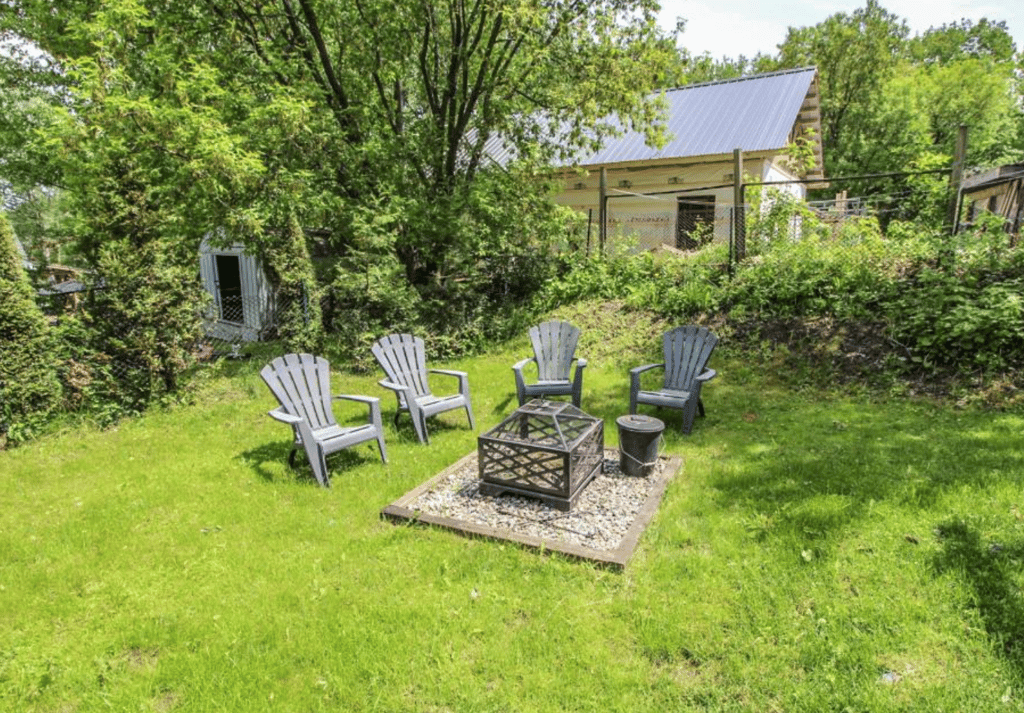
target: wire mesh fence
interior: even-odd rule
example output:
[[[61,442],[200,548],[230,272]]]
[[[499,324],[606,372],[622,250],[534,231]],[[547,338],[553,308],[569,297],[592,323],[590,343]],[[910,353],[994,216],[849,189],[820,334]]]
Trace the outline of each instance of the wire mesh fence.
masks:
[[[712,190],[653,194],[619,191],[608,197],[606,230],[602,231],[592,213],[585,240],[570,240],[563,247],[579,265],[581,256],[603,250],[621,253],[656,251],[683,256],[699,256],[721,274],[730,275],[748,258],[766,254],[779,246],[809,241],[852,251],[867,233],[886,241],[896,220],[929,211],[941,221],[950,197],[931,185],[906,187],[853,197],[844,191],[827,198],[807,200],[777,186],[748,188],[745,202],[736,206],[730,186],[717,186]],[[62,338],[68,379],[85,383],[88,368],[115,381],[145,384],[172,378],[174,369],[226,359],[241,359],[253,351],[250,345],[281,338],[284,314],[301,328],[302,319],[321,320],[330,338],[333,330],[361,331],[351,323],[352,295],[338,303],[328,294],[319,305],[310,305],[305,295],[285,298],[274,289],[246,290],[244,279],[232,288],[219,284],[216,293],[198,300],[179,322],[172,324],[157,312],[134,321],[99,298],[112,287],[100,284],[52,285],[40,292],[40,301]],[[514,260],[500,260],[490,267],[491,302],[523,298],[520,293],[536,289],[528,259],[522,257],[523,266]],[[708,273],[695,270],[692,279],[705,279]],[[977,222],[976,205],[972,204],[970,220]],[[387,312],[377,322],[387,323]],[[1019,223],[1006,222],[1010,230]]]
[[[606,218],[601,226],[601,211],[590,211],[586,234],[600,237],[588,240],[588,249],[622,248],[629,251],[695,252],[716,246],[727,251],[730,273],[743,259],[770,250],[773,245],[813,238],[821,240],[845,240],[872,221],[884,235],[891,224],[908,221],[951,229],[953,196],[943,170],[830,179],[833,193],[823,197],[824,189],[808,192],[809,181],[800,180],[745,184],[741,189],[742,201],[736,201],[736,186],[728,184],[645,193],[630,189],[610,189],[604,199]],[[969,214],[973,217],[979,205],[969,203]],[[875,179],[873,187],[865,187],[867,178]],[[861,193],[853,193],[843,186],[849,184]]]

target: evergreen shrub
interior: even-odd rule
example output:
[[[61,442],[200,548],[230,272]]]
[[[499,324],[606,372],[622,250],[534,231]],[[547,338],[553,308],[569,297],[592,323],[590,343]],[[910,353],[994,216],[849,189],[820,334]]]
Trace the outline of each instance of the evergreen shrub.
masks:
[[[57,375],[53,340],[45,317],[36,304],[32,288],[24,271],[15,245],[13,232],[5,215],[0,212],[0,448],[28,439],[59,405],[61,392]]]

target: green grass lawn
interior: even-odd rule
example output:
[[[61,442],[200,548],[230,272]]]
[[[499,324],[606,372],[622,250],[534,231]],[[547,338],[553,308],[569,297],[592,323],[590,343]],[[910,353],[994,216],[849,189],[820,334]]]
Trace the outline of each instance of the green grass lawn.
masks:
[[[667,448],[686,460],[624,574],[506,544],[380,520],[380,509],[474,448],[476,436],[515,408],[511,363],[528,353],[525,336],[494,354],[450,365],[469,370],[478,432],[470,431],[460,411],[430,420],[431,445],[417,444],[407,417],[394,430],[392,397],[376,385],[377,375],[335,374],[336,391],[379,395],[384,407],[390,463],[383,467],[370,443],[330,458],[333,488],[319,489],[306,468],[286,468],[291,431],[264,415],[275,405],[252,362],[210,379],[196,405],[153,413],[106,431],[75,429],[0,455],[0,711],[689,711],[1003,711],[1024,709],[1024,502],[1024,416],[897,399],[837,396],[832,389],[789,389],[769,365],[749,365],[723,344],[712,363],[721,373],[704,392],[708,415],[682,437],[677,413],[667,412]],[[589,358],[583,408],[610,421],[626,410],[629,368],[652,357],[657,326],[637,318],[628,335],[606,343],[596,311],[579,353]]]

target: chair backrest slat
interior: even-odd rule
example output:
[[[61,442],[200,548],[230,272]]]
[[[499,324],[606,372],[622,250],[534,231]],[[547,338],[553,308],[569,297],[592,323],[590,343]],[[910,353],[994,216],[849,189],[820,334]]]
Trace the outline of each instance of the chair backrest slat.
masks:
[[[276,358],[261,371],[261,376],[286,412],[305,419],[314,430],[336,424],[331,404],[331,395],[329,363],[324,359],[308,354],[287,354]]]
[[[538,368],[538,378],[542,380],[568,380],[571,366],[579,340],[580,330],[566,321],[549,321],[531,328],[529,332]]]
[[[663,349],[665,365],[664,376],[664,388],[679,390],[688,390],[695,377],[704,371],[719,339],[706,328],[690,325],[675,328],[666,333],[663,338]]]
[[[414,398],[431,394],[426,367],[425,346],[422,339],[408,334],[392,334],[382,338],[372,345],[371,350],[390,381],[411,388]]]

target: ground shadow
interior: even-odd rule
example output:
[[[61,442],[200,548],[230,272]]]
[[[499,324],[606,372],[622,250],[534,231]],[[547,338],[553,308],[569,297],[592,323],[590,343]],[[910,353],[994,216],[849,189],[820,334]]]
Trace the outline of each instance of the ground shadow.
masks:
[[[285,480],[294,480],[301,483],[319,487],[305,454],[301,447],[295,454],[293,467],[289,467],[288,460],[292,445],[282,442],[262,444],[241,453],[237,457],[245,463],[261,478],[267,482],[277,482]],[[379,462],[379,456],[374,441],[372,450],[362,448],[362,444],[331,454],[327,457],[328,477],[332,477],[373,461]],[[274,468],[266,467],[271,463],[275,464]]]
[[[665,421],[669,451],[702,452],[706,484],[722,507],[734,509],[767,537],[810,543],[826,552],[849,524],[867,516],[877,504],[887,501],[908,510],[928,511],[950,492],[962,489],[983,490],[1024,472],[1024,451],[1019,450],[1017,425],[999,414],[983,412],[966,414],[913,403],[902,409],[897,401],[884,404],[838,402],[834,404],[797,398],[774,401],[770,394],[750,393],[731,387],[710,390],[706,400],[708,418],[696,420],[692,436],[678,435],[678,417],[671,413]]]
[[[1009,663],[1019,681],[1024,681],[1024,611],[1019,584],[1014,579],[1013,575],[1020,572],[1024,549],[1024,540],[1014,543],[984,542],[978,531],[964,521],[949,521],[938,526],[936,530],[941,548],[934,558],[934,566],[938,574],[951,573],[959,575],[971,588],[974,594],[973,603],[983,622],[989,638],[998,654]]]

